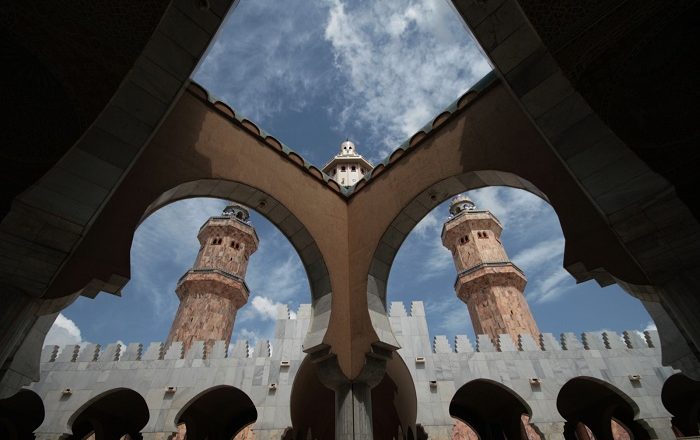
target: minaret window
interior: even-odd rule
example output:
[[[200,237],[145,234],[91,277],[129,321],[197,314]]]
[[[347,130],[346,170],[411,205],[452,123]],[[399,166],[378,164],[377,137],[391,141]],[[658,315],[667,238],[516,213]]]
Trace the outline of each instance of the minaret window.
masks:
[[[345,172],[346,171],[346,167],[345,166],[341,166],[341,172]]]
[[[351,171],[355,172],[356,170],[356,166],[352,166],[351,169]]]
[[[222,239],[217,237],[218,238],[214,238],[212,242],[213,245],[220,245],[222,243]]]

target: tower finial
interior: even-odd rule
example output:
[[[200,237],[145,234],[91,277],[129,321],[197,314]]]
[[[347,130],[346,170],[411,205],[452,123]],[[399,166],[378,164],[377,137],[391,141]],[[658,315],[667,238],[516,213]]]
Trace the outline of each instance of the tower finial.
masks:
[[[449,211],[452,216],[455,216],[465,211],[472,211],[476,209],[476,207],[474,203],[469,197],[464,194],[460,194],[453,198],[450,204]]]

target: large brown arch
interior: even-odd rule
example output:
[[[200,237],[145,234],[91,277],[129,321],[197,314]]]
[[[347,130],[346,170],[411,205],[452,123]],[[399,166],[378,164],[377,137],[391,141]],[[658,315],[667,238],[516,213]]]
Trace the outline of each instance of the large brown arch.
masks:
[[[607,222],[570,174],[559,163],[559,159],[529,120],[519,109],[506,88],[492,76],[487,76],[474,90],[458,101],[452,113],[439,116],[431,127],[415,136],[410,143],[376,168],[371,177],[349,200],[349,223],[351,235],[363,238],[350,243],[352,259],[359,266],[352,274],[353,298],[366,297],[371,321],[379,340],[389,345],[396,345],[385,317],[386,287],[391,264],[404,238],[423,217],[442,201],[461,192],[490,185],[500,185],[524,189],[548,201],[556,211],[566,240],[564,266],[580,282],[594,278],[603,286],[621,279],[632,285],[649,283],[646,277],[609,228]],[[500,126],[508,126],[509,130],[496,130]]]
[[[136,391],[126,388],[116,388],[104,392],[92,398],[84,404],[69,418],[68,426],[73,435],[67,438],[71,440],[79,440],[94,432],[96,440],[116,440],[125,435],[129,435],[133,438],[140,439],[140,432],[149,420],[150,415],[145,399]]]

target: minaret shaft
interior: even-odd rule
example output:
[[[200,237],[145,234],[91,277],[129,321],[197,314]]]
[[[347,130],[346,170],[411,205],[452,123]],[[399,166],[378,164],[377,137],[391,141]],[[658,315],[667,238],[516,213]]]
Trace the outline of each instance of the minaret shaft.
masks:
[[[500,240],[502,226],[496,217],[488,211],[475,210],[473,203],[465,197],[459,197],[454,200],[450,209],[453,217],[445,223],[442,235],[443,245],[451,251],[458,274],[455,286],[457,296],[467,305],[475,333],[488,335],[495,341],[500,334],[510,334],[516,342],[519,334],[530,334],[537,339],[540,333],[523,294],[527,279],[520,269],[510,261]]]
[[[253,228],[247,223],[248,213],[241,207],[235,205],[227,208],[222,216],[210,218],[201,228],[198,237],[201,247],[193,267],[180,280],[176,289],[180,304],[168,336],[168,342],[181,341],[187,350],[194,341],[204,341],[208,347],[218,340],[223,340],[229,343],[237,311],[248,301],[249,292],[244,280],[250,255],[257,250],[258,239]]]

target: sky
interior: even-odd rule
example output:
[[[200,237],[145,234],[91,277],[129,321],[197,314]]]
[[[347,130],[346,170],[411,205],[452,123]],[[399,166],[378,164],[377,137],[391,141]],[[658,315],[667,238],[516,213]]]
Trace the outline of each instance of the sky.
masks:
[[[279,9],[274,0],[242,0],[229,15],[192,79],[316,165],[323,166],[338,150],[340,142],[349,137],[356,145],[358,152],[376,164],[492,69],[460,19],[446,0],[396,0],[388,2],[325,0],[289,0]],[[208,217],[220,214],[227,201],[201,198],[181,201],[162,208],[143,222],[135,233],[131,252],[132,278],[119,297],[101,292],[95,299],[80,298],[60,314],[44,343],[48,344],[164,341],[179,303],[174,291],[178,279],[193,263],[199,247],[195,234]],[[490,209],[504,224],[502,241],[511,259],[524,271],[529,279],[525,294],[541,331],[554,333],[611,330],[643,330],[654,326],[640,303],[616,286],[601,288],[593,281],[578,285],[562,267],[564,240],[555,211],[544,201],[525,191],[493,186],[468,193],[481,209]],[[454,294],[455,270],[449,252],[440,245],[440,230],[449,213],[445,203],[435,208],[415,227],[402,246],[390,271],[388,301],[424,301],[431,335],[473,334],[466,307]],[[272,339],[277,304],[286,304],[295,311],[300,303],[310,303],[309,285],[299,257],[285,237],[263,217],[254,212],[250,215],[261,242],[258,251],[251,257],[246,281],[252,293],[249,302],[237,315],[232,339]]]

